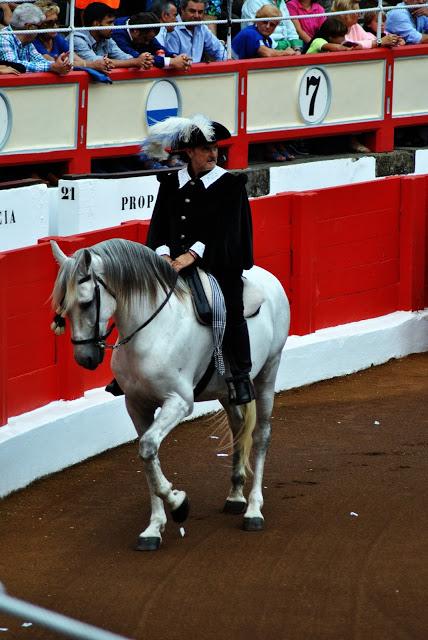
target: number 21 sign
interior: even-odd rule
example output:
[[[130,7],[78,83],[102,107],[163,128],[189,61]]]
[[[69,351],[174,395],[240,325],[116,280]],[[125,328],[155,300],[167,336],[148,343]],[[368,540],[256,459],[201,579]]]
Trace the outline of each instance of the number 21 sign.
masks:
[[[304,74],[300,83],[299,92],[299,106],[301,115],[304,121],[309,124],[317,124],[322,122],[326,116],[329,110],[331,101],[331,86],[329,78],[327,74],[323,69],[316,67],[310,67]]]

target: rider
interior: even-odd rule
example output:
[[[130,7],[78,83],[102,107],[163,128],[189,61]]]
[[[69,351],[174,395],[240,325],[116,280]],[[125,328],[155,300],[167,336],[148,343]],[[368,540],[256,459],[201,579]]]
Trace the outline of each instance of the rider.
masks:
[[[243,291],[242,270],[253,267],[253,250],[251,213],[245,186],[247,179],[244,174],[234,175],[217,165],[218,153],[218,141],[229,138],[232,134],[222,125],[200,115],[190,118],[170,118],[153,126],[143,145],[144,152],[151,157],[166,158],[165,149],[175,152],[179,151],[187,156],[188,164],[177,172],[166,172],[158,175],[160,186],[149,229],[147,245],[168,261],[177,272],[196,264],[213,275],[217,280],[224,295],[226,310],[226,326],[223,345],[229,361],[232,379],[230,400],[236,404],[246,404],[254,398],[254,390],[249,376],[252,366],[248,330],[243,311]]]

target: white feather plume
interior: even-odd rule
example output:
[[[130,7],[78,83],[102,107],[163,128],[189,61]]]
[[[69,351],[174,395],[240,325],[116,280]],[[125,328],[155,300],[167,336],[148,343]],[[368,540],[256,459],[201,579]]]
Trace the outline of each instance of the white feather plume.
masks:
[[[164,149],[168,148],[172,149],[176,148],[180,142],[185,143],[189,141],[192,134],[195,129],[200,129],[207,141],[214,139],[214,129],[210,120],[205,116],[201,114],[197,114],[189,118],[179,117],[171,117],[150,127],[148,137],[142,143],[142,151],[150,158],[161,160],[167,160],[169,153]]]

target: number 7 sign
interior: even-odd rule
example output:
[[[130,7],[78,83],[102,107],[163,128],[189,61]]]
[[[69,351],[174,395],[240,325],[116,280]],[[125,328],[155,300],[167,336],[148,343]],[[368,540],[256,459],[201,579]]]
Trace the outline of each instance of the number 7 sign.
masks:
[[[300,113],[304,121],[309,124],[317,124],[322,122],[326,116],[329,110],[331,101],[331,86],[329,78],[327,74],[323,69],[317,67],[313,67],[306,70],[301,80],[299,90],[299,103]]]

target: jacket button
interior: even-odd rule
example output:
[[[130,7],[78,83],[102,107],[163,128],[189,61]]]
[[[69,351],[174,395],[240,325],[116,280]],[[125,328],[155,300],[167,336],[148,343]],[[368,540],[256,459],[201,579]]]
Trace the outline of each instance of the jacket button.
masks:
[[[194,181],[190,181],[190,183],[193,187],[195,184],[195,182]]]
[[[180,237],[182,239],[186,238],[185,237],[185,234],[181,234]]]
[[[182,215],[181,218],[181,220],[184,220],[182,221],[186,220],[186,216]]]
[[[190,203],[190,199],[188,198],[187,198],[183,201],[186,203]]]

